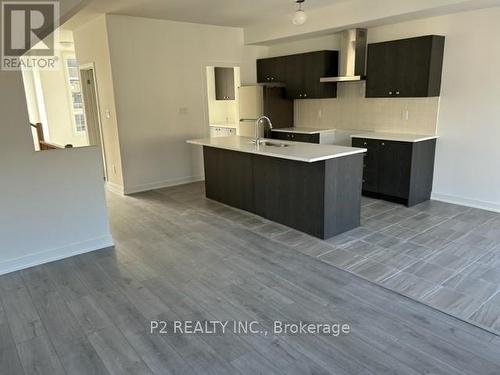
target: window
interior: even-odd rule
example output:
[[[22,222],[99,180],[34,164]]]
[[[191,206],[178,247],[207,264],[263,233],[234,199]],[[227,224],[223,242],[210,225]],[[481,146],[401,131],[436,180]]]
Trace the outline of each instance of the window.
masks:
[[[72,92],[72,95],[73,109],[82,109],[83,107],[83,105],[82,96],[80,92]]]
[[[86,126],[85,118],[83,110],[83,102],[81,90],[81,85],[80,81],[79,70],[77,60],[73,58],[68,58],[70,59],[66,59],[66,66],[68,78],[69,88],[71,100],[71,107],[74,121],[75,131],[79,133],[87,131]]]
[[[78,113],[74,115],[75,119],[76,127],[77,132],[84,132],[86,129],[85,122],[85,118],[83,114],[84,113],[80,114]]]

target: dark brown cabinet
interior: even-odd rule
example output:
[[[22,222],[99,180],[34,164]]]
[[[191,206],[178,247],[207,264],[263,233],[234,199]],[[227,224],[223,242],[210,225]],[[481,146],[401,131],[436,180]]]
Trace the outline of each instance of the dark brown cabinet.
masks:
[[[352,147],[366,148],[368,150],[364,157],[363,168],[363,194],[402,203],[411,206],[430,199],[432,189],[434,162],[436,140],[434,139],[418,142],[403,142],[357,138],[353,138]]]
[[[283,70],[285,65],[284,57],[273,57],[275,58],[257,59],[257,81],[260,83],[280,83],[284,81],[284,74]]]
[[[331,98],[336,97],[337,91],[337,83],[321,83],[320,78],[327,76],[338,76],[338,51],[318,51],[308,53],[277,57],[257,60],[257,77],[259,83],[279,82],[285,84],[287,97],[291,99],[308,99]]]
[[[368,46],[367,69],[366,98],[413,97],[432,97],[440,95],[441,80],[445,37],[434,35],[370,44]]]
[[[311,143],[320,144],[320,137],[319,133],[317,134],[313,134],[295,133],[291,132],[271,131],[271,138],[274,139],[285,140],[299,142]]]
[[[216,100],[235,100],[235,92],[234,69],[232,68],[215,67],[215,82]]]

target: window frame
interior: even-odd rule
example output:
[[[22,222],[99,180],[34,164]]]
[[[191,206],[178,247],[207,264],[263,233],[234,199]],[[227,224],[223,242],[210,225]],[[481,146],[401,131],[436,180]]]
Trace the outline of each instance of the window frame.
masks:
[[[66,79],[68,93],[68,97],[71,115],[72,127],[74,134],[79,136],[87,134],[88,130],[87,120],[85,115],[83,98],[81,77],[79,67],[75,55],[71,54],[66,54],[62,56]],[[70,71],[71,68],[77,69],[78,75],[78,83],[80,86],[79,92],[81,100],[81,108],[75,108],[74,104],[73,95],[76,91],[72,90],[72,81],[75,81],[75,76],[71,76]],[[79,114],[83,117],[83,127],[77,123],[77,119],[76,119]],[[68,65],[68,61],[76,61],[76,67],[71,67]]]

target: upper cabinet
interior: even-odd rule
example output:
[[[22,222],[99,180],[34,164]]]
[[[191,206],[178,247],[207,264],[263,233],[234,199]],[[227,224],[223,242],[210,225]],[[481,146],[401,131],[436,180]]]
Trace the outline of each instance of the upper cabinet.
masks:
[[[432,97],[440,95],[442,69],[445,38],[442,36],[431,35],[421,37],[377,43],[368,45],[367,70],[366,97],[373,98],[408,97]]]
[[[234,72],[234,68],[215,67],[215,80],[216,100],[235,100],[235,87]]]
[[[257,81],[260,83],[277,83],[284,82],[285,79],[283,70],[284,64],[284,57],[273,57],[275,58],[257,59]]]
[[[263,59],[257,60],[257,77],[259,83],[283,83],[286,87],[286,93],[288,98],[293,99],[308,99],[331,98],[336,97],[337,89],[336,83],[321,83],[319,78],[327,76],[338,76],[338,51],[318,51],[315,52]]]

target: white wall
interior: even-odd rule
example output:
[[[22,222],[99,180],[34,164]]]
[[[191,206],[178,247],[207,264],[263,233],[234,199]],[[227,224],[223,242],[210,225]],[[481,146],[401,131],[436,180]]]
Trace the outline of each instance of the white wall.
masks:
[[[115,99],[113,83],[113,77],[110,60],[106,21],[104,15],[98,17],[74,31],[75,52],[79,65],[94,64],[95,68],[95,75],[98,94],[100,114],[107,169],[108,184],[115,192],[123,193],[123,181],[122,164],[118,128],[118,120],[115,107]]]
[[[28,122],[28,114],[21,72],[10,72],[0,71],[0,106],[2,135],[0,142],[0,274],[42,263],[105,247],[112,244],[108,223],[102,176],[102,166],[99,149],[93,147],[45,152],[35,152]]]
[[[338,50],[340,47],[340,38],[339,34],[331,34],[312,38],[300,39],[277,43],[269,45],[268,57],[281,56],[290,54],[294,54],[312,52],[322,50]]]
[[[121,150],[125,192],[129,193],[188,182],[202,178],[203,172],[201,150],[185,143],[187,139],[206,136],[208,119],[205,74],[206,66],[233,65],[241,67],[241,82],[256,82],[255,59],[268,50],[261,47],[244,47],[242,29],[111,15],[106,15]]]

